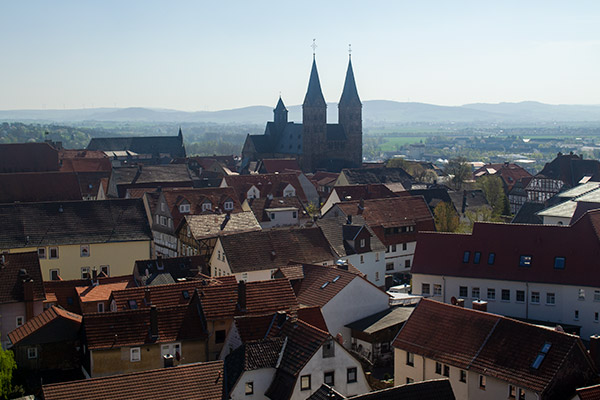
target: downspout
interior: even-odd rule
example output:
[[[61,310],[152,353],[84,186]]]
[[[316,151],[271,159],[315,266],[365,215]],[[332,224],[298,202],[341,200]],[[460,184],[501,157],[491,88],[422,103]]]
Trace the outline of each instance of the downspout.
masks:
[[[442,276],[443,284],[443,303],[446,303],[446,283],[445,276]]]
[[[426,378],[426,359],[423,355],[422,357],[423,362],[422,375],[422,380],[423,382]]]
[[[528,308],[529,300],[528,302],[529,296],[529,289],[528,282],[526,282],[526,295],[525,299],[526,309],[526,320],[530,319],[529,318],[528,313]]]

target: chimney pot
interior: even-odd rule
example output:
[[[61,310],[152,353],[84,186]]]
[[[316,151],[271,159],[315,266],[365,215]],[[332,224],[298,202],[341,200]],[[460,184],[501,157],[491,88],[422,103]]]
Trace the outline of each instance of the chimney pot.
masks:
[[[238,305],[241,311],[245,311],[246,309],[246,282],[241,280],[238,284]]]
[[[157,308],[155,305],[151,305],[153,306],[150,306],[150,331],[151,339],[156,340],[157,340],[159,336],[158,323],[158,313]]]
[[[477,301],[473,301],[472,306],[473,310],[484,311],[482,312],[487,312],[487,302],[485,301],[479,300],[475,300]]]

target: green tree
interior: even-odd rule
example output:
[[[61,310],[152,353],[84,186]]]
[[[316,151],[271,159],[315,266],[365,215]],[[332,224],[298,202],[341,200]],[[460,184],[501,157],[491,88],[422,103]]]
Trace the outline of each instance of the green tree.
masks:
[[[502,215],[506,215],[510,213],[508,201],[507,197],[505,193],[502,181],[500,177],[492,175],[486,175],[477,180],[477,184],[484,194],[486,199],[492,208],[492,218],[497,218]]]
[[[454,189],[459,190],[464,182],[469,179],[470,179],[472,175],[471,166],[464,157],[458,157],[450,160],[449,161],[444,170],[447,174],[451,176],[451,181],[454,187]]]
[[[459,218],[452,204],[445,202],[440,202],[434,209],[434,216],[435,224],[437,231],[444,232],[456,232],[460,225]]]
[[[13,371],[17,368],[13,352],[9,350],[2,350],[0,347],[0,399],[6,399],[13,393],[12,380]]]

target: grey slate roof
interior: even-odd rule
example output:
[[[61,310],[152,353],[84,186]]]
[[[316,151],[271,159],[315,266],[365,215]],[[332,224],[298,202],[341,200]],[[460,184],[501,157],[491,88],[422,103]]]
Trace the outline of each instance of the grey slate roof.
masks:
[[[87,148],[89,150],[112,151],[121,151],[128,150],[140,154],[151,154],[155,156],[167,153],[173,158],[186,157],[185,150],[181,136],[150,136],[148,137],[122,137],[100,138],[92,138]]]
[[[359,331],[371,334],[393,326],[404,323],[409,318],[415,307],[395,307],[393,308],[389,308],[346,325],[350,329]]]
[[[355,82],[351,60],[349,59],[347,71],[343,91],[339,103],[340,106],[361,106],[360,100]]]
[[[190,169],[184,164],[170,164],[168,165],[148,165],[141,168],[137,167],[118,167],[113,169],[113,179],[117,185],[124,184],[137,184],[161,182],[191,182],[193,178]]]
[[[315,59],[313,57],[313,60],[310,77],[307,92],[303,104],[305,106],[315,107],[317,106],[321,107],[326,107],[326,103],[322,92]]]
[[[119,199],[117,200],[50,202],[36,203],[20,203],[0,205],[0,219],[3,229],[0,230],[0,249],[46,246],[51,245],[101,243],[124,241],[141,241],[152,240],[152,236],[142,199]]]
[[[406,188],[410,188],[411,184],[415,179],[402,168],[359,168],[357,169],[343,169],[342,172],[347,179],[349,185],[368,184],[373,184],[380,183],[384,184],[391,183],[401,183]]]
[[[344,230],[343,228],[346,224],[346,218],[342,216],[337,218],[333,218],[321,219],[317,221],[317,225],[323,233],[329,244],[339,257],[355,254],[355,251],[347,244],[346,240],[353,240],[349,238],[344,238]],[[378,251],[385,251],[386,249],[385,245],[381,242],[375,234],[366,224],[363,218],[357,215],[358,216],[353,216],[352,226],[357,233],[360,228],[363,227],[368,230],[371,235],[371,250],[375,252]]]
[[[536,214],[545,208],[544,204],[540,203],[525,202],[520,208],[515,216],[511,222],[511,223],[532,224],[543,224],[543,218]]]

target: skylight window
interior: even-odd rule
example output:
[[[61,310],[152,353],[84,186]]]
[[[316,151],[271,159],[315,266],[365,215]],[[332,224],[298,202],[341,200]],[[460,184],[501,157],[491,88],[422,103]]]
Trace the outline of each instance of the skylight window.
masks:
[[[548,342],[545,342],[542,348],[536,357],[534,361],[531,366],[534,369],[538,369],[545,358],[550,349],[552,344]]]
[[[488,265],[493,265],[495,261],[495,253],[491,252],[490,254],[489,252],[488,259]]]
[[[182,290],[182,295],[185,300],[186,298],[186,300],[190,298],[190,296],[188,290],[184,290],[183,292]]]
[[[129,300],[128,303],[130,309],[138,309],[136,300]]]
[[[332,281],[333,282],[337,282],[335,281],[339,280],[340,276],[339,275],[335,277]]]
[[[519,266],[524,267],[530,267],[531,265],[532,260],[532,256],[528,255],[521,255],[520,257]]]
[[[481,256],[481,252],[478,251],[474,253],[473,263],[475,264],[479,264],[480,262]]]
[[[565,269],[566,259],[565,257],[555,257],[554,262],[554,268],[557,269]]]
[[[470,251],[465,251],[463,255],[463,263],[468,263],[470,258]]]
[[[323,289],[329,284],[329,281],[328,281],[324,283],[320,288]]]

